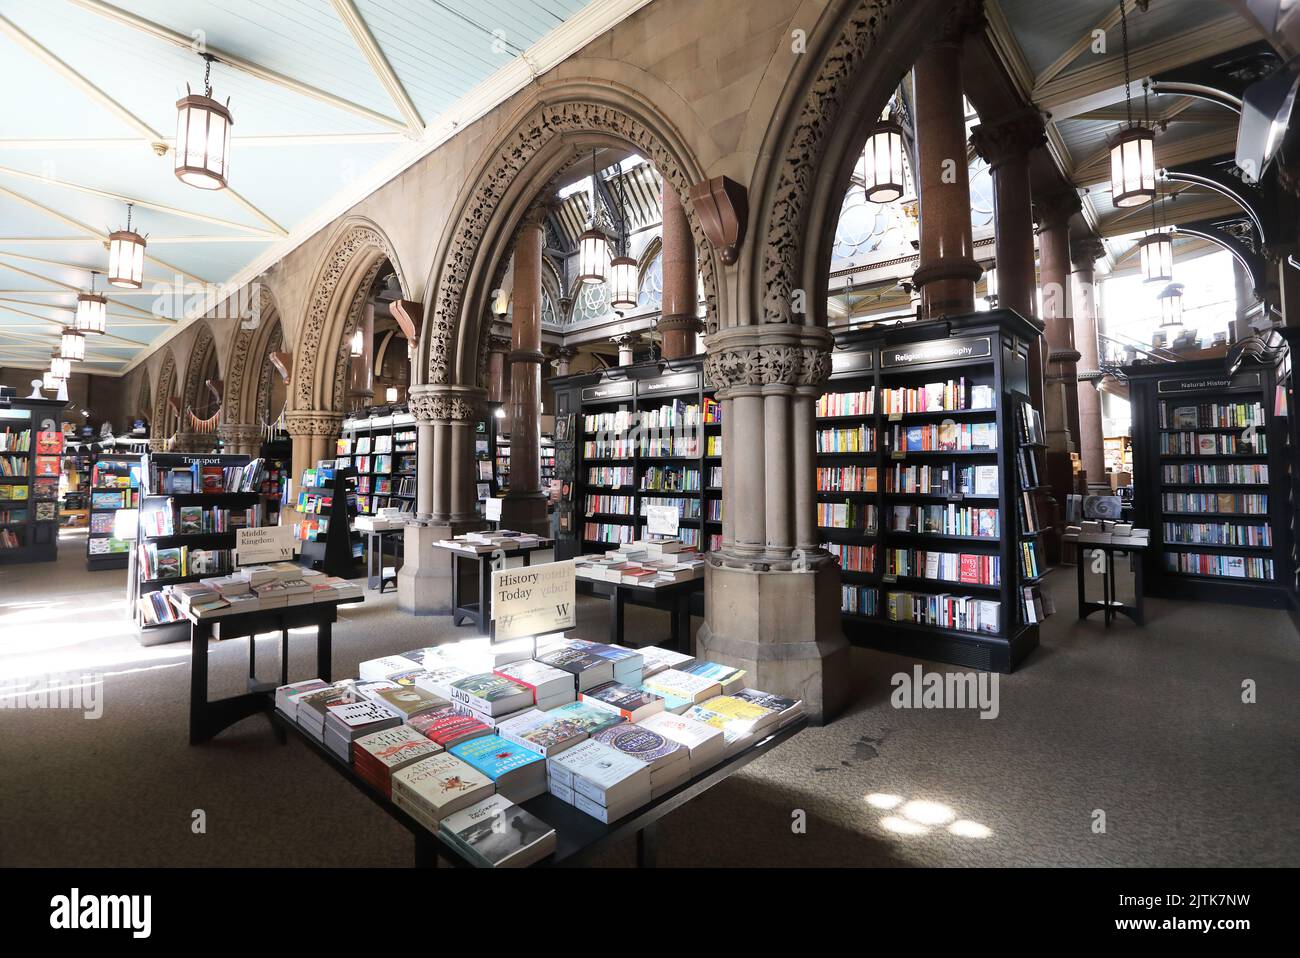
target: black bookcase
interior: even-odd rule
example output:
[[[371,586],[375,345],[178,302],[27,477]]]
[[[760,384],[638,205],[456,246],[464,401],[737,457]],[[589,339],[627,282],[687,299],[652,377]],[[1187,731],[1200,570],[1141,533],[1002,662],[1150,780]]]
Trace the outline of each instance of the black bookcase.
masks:
[[[1286,608],[1293,604],[1286,593],[1294,593],[1293,522],[1292,416],[1276,414],[1279,387],[1287,412],[1286,380],[1279,376],[1278,356],[1259,361],[1248,359],[1232,370],[1223,358],[1127,366],[1133,416],[1135,524],[1151,529],[1144,570],[1147,594],[1170,598],[1197,599]],[[1195,542],[1197,536],[1221,541]],[[1244,417],[1242,410],[1259,410]]]
[[[299,561],[305,567],[343,578],[352,578],[358,575],[363,552],[360,533],[354,528],[353,520],[357,514],[357,471],[349,466],[329,466],[330,460],[325,460],[313,470],[304,470],[304,478],[299,487],[297,505],[303,519],[299,527],[300,549]],[[322,518],[329,520],[324,532],[312,532],[310,539],[305,524]],[[329,498],[328,507],[319,506],[324,496]],[[303,508],[314,500],[316,505],[309,511]],[[306,481],[310,473],[315,473],[314,481]],[[320,475],[324,471],[330,475]]]
[[[236,528],[229,526],[223,531],[185,531],[181,516],[182,507],[236,511],[254,510],[254,525],[262,525],[265,513],[258,490],[203,492],[201,475],[190,492],[166,491],[166,476],[171,469],[195,466],[228,468],[247,465],[251,460],[247,455],[215,455],[164,453],[151,453],[142,459],[137,532],[135,546],[130,555],[128,586],[129,605],[135,618],[140,644],[148,646],[181,640],[189,636],[188,620],[152,623],[148,621],[141,606],[146,596],[169,586],[233,572],[233,562],[218,568],[195,568],[193,550],[234,550],[236,546]],[[186,550],[188,564],[177,568],[177,574],[151,575],[145,564],[145,553],[149,550]],[[158,531],[158,514],[170,515],[171,531]]]
[[[414,417],[406,410],[393,410],[365,417],[356,417],[343,421],[342,437],[337,442],[335,465],[355,470],[357,482],[357,510],[358,514],[373,515],[381,508],[390,507],[414,513],[417,487],[417,428]]]
[[[121,522],[118,516],[140,508],[142,454],[101,452],[95,454],[88,480],[88,498],[89,514],[86,563],[89,571],[127,567],[135,540],[117,536]],[[130,529],[134,533],[139,522],[130,522]]]
[[[64,442],[60,421],[66,402],[13,396],[0,406],[0,487],[0,564],[56,560],[59,531],[58,510],[58,489]],[[57,436],[58,450],[41,450],[39,436]],[[52,462],[53,472],[46,468]]]

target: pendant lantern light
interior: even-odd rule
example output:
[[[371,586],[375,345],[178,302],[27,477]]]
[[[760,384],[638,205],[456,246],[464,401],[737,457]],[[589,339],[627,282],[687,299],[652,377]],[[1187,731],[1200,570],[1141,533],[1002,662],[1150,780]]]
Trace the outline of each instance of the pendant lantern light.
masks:
[[[46,391],[57,392],[63,384],[64,380],[56,376],[53,371],[48,370],[43,373],[42,382],[42,388]]]
[[[65,327],[61,335],[60,350],[60,355],[69,361],[84,361],[85,355],[85,336],[73,327]]]
[[[364,337],[362,329],[357,329],[352,336],[350,343],[350,353],[351,357],[356,358],[362,356],[364,352]]]
[[[71,373],[71,361],[63,356],[59,353],[52,354],[49,373],[54,379],[64,380],[68,379]]]
[[[892,111],[888,111],[886,115],[872,128],[867,137],[862,160],[862,174],[864,194],[868,201],[881,204],[897,201],[904,193],[903,152],[903,130],[900,124],[892,118]]]
[[[998,281],[996,264],[992,264],[985,272],[986,289],[985,298],[990,307],[995,308],[998,300]]]
[[[1112,201],[1117,208],[1134,207],[1153,200],[1155,195],[1154,135],[1151,128],[1134,123],[1130,90],[1130,69],[1126,6],[1126,0],[1118,0],[1120,8],[1126,108],[1128,113],[1128,124],[1110,139],[1111,179]]]
[[[143,284],[144,253],[146,246],[146,238],[131,229],[131,217],[133,204],[127,204],[127,225],[125,229],[112,232],[109,236],[109,263],[107,273],[107,279],[110,284],[121,288],[140,289]]]
[[[1183,283],[1169,283],[1157,297],[1160,308],[1160,328],[1165,330],[1183,326]]]
[[[619,196],[620,214],[618,244],[619,255],[610,262],[610,304],[612,309],[618,313],[636,308],[638,293],[638,272],[636,260],[628,256],[628,234],[626,217],[625,184],[620,166],[619,173]]]
[[[233,121],[229,108],[229,101],[224,105],[212,98],[210,75],[213,58],[210,54],[202,54],[206,63],[203,95],[190,93],[187,83],[187,95],[176,102],[177,112],[174,171],[177,178],[188,185],[205,190],[219,190],[227,187],[231,129]]]
[[[599,228],[597,175],[596,164],[596,152],[593,148],[591,203],[591,219],[589,227],[579,236],[579,281],[586,284],[597,284],[605,282],[609,266],[608,236]]]
[[[1167,231],[1163,230],[1157,220],[1157,207],[1163,208],[1162,198],[1157,187],[1155,199],[1151,205],[1151,232],[1138,242],[1143,280],[1147,284],[1160,282],[1168,283],[1173,280],[1173,250],[1172,237]],[[1144,113],[1149,121],[1149,84],[1144,79]]]
[[[77,301],[75,326],[81,333],[105,334],[106,330],[106,322],[107,298],[94,292],[94,277],[99,274],[92,271],[91,291],[78,294]]]

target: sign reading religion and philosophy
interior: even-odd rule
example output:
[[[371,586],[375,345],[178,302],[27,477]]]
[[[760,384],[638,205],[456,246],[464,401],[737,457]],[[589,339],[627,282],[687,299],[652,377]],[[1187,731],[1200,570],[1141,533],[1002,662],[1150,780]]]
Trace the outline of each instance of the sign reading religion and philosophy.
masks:
[[[559,562],[494,570],[491,577],[492,599],[492,618],[496,625],[495,640],[500,641],[532,636],[574,627],[576,623],[576,569],[574,559]]]
[[[278,526],[269,526],[242,528],[236,530],[236,548],[238,565],[245,565],[290,560],[294,557],[295,540],[292,525]]]

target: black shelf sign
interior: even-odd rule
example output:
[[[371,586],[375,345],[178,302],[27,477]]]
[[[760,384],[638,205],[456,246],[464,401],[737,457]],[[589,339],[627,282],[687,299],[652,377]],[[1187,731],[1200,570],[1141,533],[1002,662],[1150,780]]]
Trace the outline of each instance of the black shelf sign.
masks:
[[[582,397],[583,402],[623,398],[628,398],[634,396],[635,384],[632,380],[618,383],[609,383],[583,388]]]
[[[990,337],[969,337],[956,339],[941,339],[882,348],[881,368],[912,366],[987,358],[992,357],[992,343]]]
[[[863,350],[854,352],[833,352],[831,356],[832,373],[842,373],[852,371],[870,371],[873,367],[873,352]]]
[[[1170,394],[1209,391],[1213,390],[1222,391],[1254,390],[1261,388],[1262,382],[1259,372],[1249,372],[1230,377],[1175,378],[1158,380],[1157,389],[1159,394]]]
[[[665,376],[656,379],[639,381],[638,390],[639,395],[649,395],[672,392],[687,392],[699,390],[700,384],[700,373],[688,372]],[[593,387],[598,390],[607,387]]]

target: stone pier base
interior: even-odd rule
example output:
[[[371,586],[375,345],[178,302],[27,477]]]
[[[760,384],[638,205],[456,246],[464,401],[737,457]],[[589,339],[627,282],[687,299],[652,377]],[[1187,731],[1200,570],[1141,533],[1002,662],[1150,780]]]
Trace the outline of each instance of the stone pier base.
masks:
[[[831,721],[846,705],[850,697],[849,646],[841,630],[839,580],[837,569],[828,563],[809,571],[756,571],[711,565],[705,566],[706,620],[697,637],[697,657],[748,670],[747,686],[803,700],[810,721],[819,725]]]
[[[452,562],[450,554],[433,546],[434,542],[449,538],[456,533],[450,525],[409,526],[405,529],[403,564],[398,573],[398,606],[401,611],[416,615],[450,614],[452,602]]]

